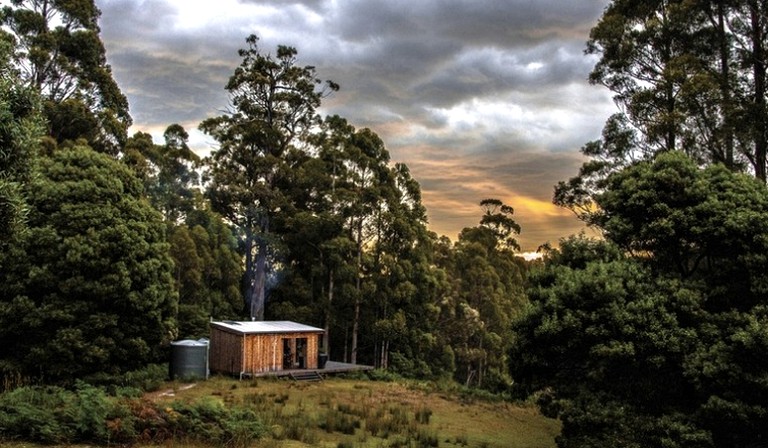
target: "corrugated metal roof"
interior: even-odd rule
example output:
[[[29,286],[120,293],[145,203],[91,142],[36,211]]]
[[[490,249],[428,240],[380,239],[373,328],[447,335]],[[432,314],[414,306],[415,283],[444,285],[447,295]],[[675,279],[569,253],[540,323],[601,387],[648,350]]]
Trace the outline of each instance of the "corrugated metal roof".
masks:
[[[210,324],[232,331],[245,334],[270,333],[288,333],[311,332],[325,332],[322,329],[290,321],[222,321],[220,322],[213,322]]]

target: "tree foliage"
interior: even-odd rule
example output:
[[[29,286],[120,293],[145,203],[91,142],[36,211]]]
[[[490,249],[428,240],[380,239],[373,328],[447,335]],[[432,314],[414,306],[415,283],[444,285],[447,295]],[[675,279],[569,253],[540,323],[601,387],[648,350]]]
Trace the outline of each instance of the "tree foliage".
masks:
[[[738,447],[760,446],[766,438],[766,374],[768,366],[756,352],[765,349],[766,292],[768,193],[764,185],[747,175],[735,174],[721,164],[702,168],[679,151],[659,155],[653,161],[638,163],[608,177],[605,191],[597,197],[600,212],[595,215],[609,242],[590,242],[582,237],[561,242],[561,249],[550,254],[545,268],[531,279],[530,307],[514,327],[518,338],[511,354],[510,368],[526,392],[538,391],[544,410],[563,419],[564,427],[559,446],[599,446]]]
[[[38,149],[38,140],[44,131],[40,108],[39,98],[33,90],[23,85],[10,61],[11,46],[8,42],[0,40],[0,234],[5,236],[4,241],[7,241],[23,229],[27,208],[22,188],[30,179]]]
[[[30,207],[29,230],[20,241],[3,253],[2,296],[0,303],[0,340],[5,348],[2,358],[2,371],[53,381],[70,381],[74,378],[100,373],[115,374],[135,369],[159,358],[161,345],[176,336],[175,319],[177,300],[172,281],[172,262],[169,256],[164,224],[159,215],[142,197],[142,184],[127,167],[88,148],[56,151],[52,157],[40,160],[40,176],[26,186]]]
[[[456,368],[453,377],[468,386],[484,387],[496,391],[505,391],[512,381],[508,374],[507,355],[512,337],[511,328],[512,322],[525,303],[523,284],[526,271],[523,260],[515,255],[515,250],[519,249],[513,235],[519,234],[521,228],[512,218],[513,208],[497,199],[484,199],[479,204],[483,212],[478,226],[463,229],[456,243],[439,262],[442,268],[446,270],[451,282],[450,293],[445,297],[441,313],[441,325],[446,342],[450,345]]]
[[[155,145],[151,135],[139,131],[129,138],[123,151],[123,161],[134,169],[138,176],[143,179],[147,196],[154,207],[160,211],[168,222],[175,224],[182,222],[189,213],[195,209],[198,201],[200,177],[197,171],[203,161],[188,146],[189,135],[180,124],[172,124],[166,128],[164,135],[165,145]]]
[[[245,240],[246,268],[246,301],[249,305],[251,317],[264,319],[265,290],[271,257],[275,252],[276,240],[271,226],[276,214],[290,206],[290,199],[284,193],[285,179],[289,174],[288,158],[300,157],[302,142],[312,128],[319,123],[316,111],[325,92],[316,87],[323,83],[315,76],[315,68],[310,66],[301,67],[296,64],[297,51],[292,47],[278,46],[275,56],[261,52],[255,34],[247,38],[248,48],[239,51],[242,61],[231,77],[226,87],[230,94],[233,109],[229,113],[205,120],[199,127],[220,144],[207,160],[210,183],[208,193],[215,210],[242,230]],[[335,90],[339,87],[328,81],[328,89]]]
[[[179,333],[182,337],[197,338],[209,336],[209,320],[239,320],[244,314],[244,306],[240,289],[243,271],[241,254],[237,250],[237,241],[220,216],[205,208],[200,208],[190,213],[185,224],[172,226],[169,237],[170,254],[174,262],[174,281],[179,294],[179,310],[178,315]]]
[[[410,374],[428,376],[441,370],[440,366],[428,364],[429,359],[443,348],[431,322],[436,317],[434,268],[431,264],[431,247],[434,236],[426,230],[426,212],[421,202],[420,188],[404,164],[393,164],[383,142],[371,129],[356,129],[341,117],[334,116],[324,119],[322,131],[314,134],[312,155],[293,159],[289,195],[292,199],[292,209],[283,211],[275,220],[275,232],[280,234],[285,253],[281,261],[284,274],[273,291],[270,316],[287,316],[324,326],[327,332],[323,347],[335,358],[368,363],[384,368],[391,367]]]
[[[132,122],[128,110],[128,103],[114,79],[110,67],[106,62],[105,50],[99,36],[98,20],[100,12],[93,0],[14,0],[0,10],[0,21],[5,27],[2,33],[14,42],[16,63],[26,84],[38,90],[44,99],[44,113],[48,122],[50,136],[59,143],[84,138],[94,149],[115,155],[125,143],[128,129]]]
[[[586,53],[600,57],[589,78],[592,83],[604,85],[615,94],[614,99],[620,109],[605,125],[601,139],[584,145],[582,152],[591,159],[582,166],[576,177],[559,183],[555,190],[554,202],[569,208],[587,223],[591,223],[595,195],[604,189],[607,176],[639,160],[649,159],[661,152],[679,150],[703,164],[722,163],[731,170],[749,172],[762,181],[766,181],[766,151],[768,147],[766,72],[766,43],[768,39],[768,14],[764,2],[753,0],[658,0],[654,1],[614,0],[609,4],[600,20],[591,31]]]

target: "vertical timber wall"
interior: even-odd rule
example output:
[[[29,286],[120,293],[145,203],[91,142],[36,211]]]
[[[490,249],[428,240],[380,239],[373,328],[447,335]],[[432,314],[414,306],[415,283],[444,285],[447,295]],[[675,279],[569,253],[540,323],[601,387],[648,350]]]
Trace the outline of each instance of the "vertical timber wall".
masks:
[[[320,336],[317,332],[295,333],[239,334],[226,331],[220,328],[214,327],[211,330],[209,361],[211,371],[234,374],[251,374],[284,370],[284,340],[288,339],[295,357],[297,339],[306,339],[306,356],[304,368],[309,369],[318,369],[319,342]]]
[[[244,335],[227,332],[214,327],[211,331],[209,354],[209,366],[210,370],[216,372],[238,374],[244,371],[243,354],[243,343]]]

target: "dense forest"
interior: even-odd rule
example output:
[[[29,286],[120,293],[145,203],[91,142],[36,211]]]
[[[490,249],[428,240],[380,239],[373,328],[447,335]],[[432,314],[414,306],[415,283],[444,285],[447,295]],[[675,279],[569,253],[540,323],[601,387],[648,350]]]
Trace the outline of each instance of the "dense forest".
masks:
[[[586,161],[575,177],[555,185],[553,202],[569,209],[603,236],[597,240],[578,234],[540,247],[543,259],[527,263],[519,255],[513,205],[491,197],[478,204],[477,225],[463,229],[455,242],[429,231],[419,185],[405,164],[392,162],[384,141],[371,129],[353,127],[354,117],[320,116],[321,101],[344,86],[322,79],[315,67],[301,65],[297,49],[285,46],[263,50],[256,35],[249,36],[226,86],[231,101],[226,111],[198,125],[217,145],[204,159],[189,148],[187,130],[170,122],[161,143],[146,133],[127,134],[132,123],[126,98],[112,76],[99,34],[99,11],[92,0],[60,1],[18,0],[0,11],[0,284],[0,372],[3,390],[40,383],[71,387],[81,380],[102,385],[167,359],[168,344],[175,339],[206,337],[210,319],[293,320],[326,329],[322,346],[333,359],[368,364],[413,378],[453,380],[463,385],[523,399],[533,396],[545,414],[562,420],[561,447],[768,447],[768,193],[766,189],[768,5],[759,0],[612,0],[593,29],[585,51],[597,57],[590,81],[614,91],[619,112],[608,119],[601,138],[582,147]]]

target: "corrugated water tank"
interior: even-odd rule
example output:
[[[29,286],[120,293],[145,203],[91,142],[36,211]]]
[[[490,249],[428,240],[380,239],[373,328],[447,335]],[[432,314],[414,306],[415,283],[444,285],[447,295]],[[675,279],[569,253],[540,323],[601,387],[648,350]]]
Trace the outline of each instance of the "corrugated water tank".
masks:
[[[198,340],[184,340],[176,341],[171,343],[171,357],[169,365],[169,375],[171,380],[178,379],[188,380],[195,379],[207,379],[209,370],[208,363],[208,355],[209,341],[206,339]]]

